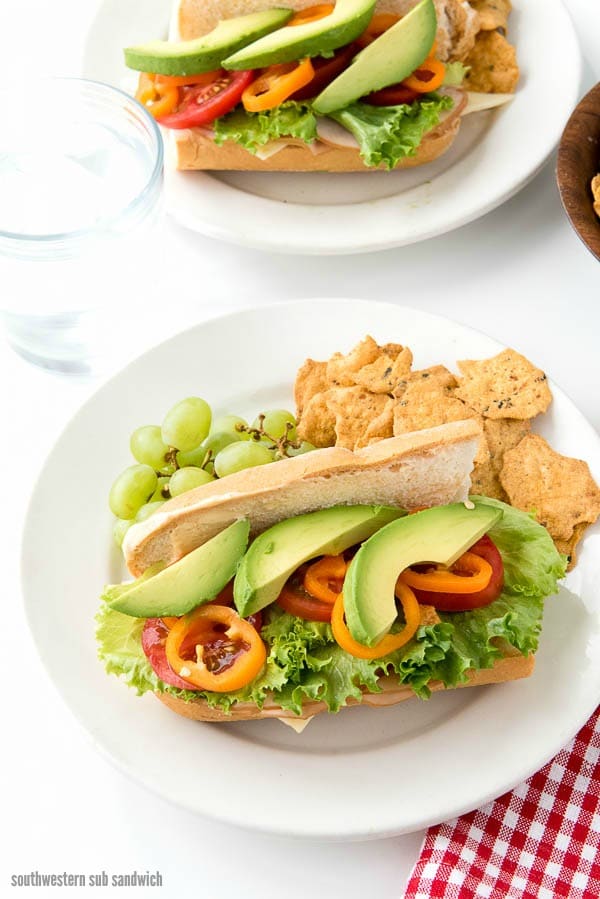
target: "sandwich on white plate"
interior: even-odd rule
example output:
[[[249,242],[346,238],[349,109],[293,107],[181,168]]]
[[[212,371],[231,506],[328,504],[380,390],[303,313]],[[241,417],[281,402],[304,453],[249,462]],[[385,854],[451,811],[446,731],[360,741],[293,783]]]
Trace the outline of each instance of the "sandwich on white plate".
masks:
[[[165,502],[151,517],[129,528],[122,548],[133,580],[105,588],[98,617],[99,654],[109,673],[118,674],[139,693],[151,692],[176,713],[195,720],[225,722],[276,717],[299,727],[318,712],[334,713],[352,705],[386,707],[412,697],[428,698],[432,691],[516,680],[531,675],[541,628],[544,600],[557,591],[557,582],[565,573],[566,558],[557,551],[547,531],[530,516],[495,499],[469,496],[470,477],[482,430],[470,419],[383,440],[355,451],[339,447],[321,449],[221,477]]]
[[[520,76],[515,53],[505,36],[510,3],[498,6],[478,0],[346,0],[315,5],[309,0],[222,0],[179,0],[174,10],[170,41],[154,41],[125,49],[126,65],[142,72],[136,97],[171,132],[176,168],[187,170],[215,169],[222,170],[350,172],[411,167],[429,163],[448,150],[457,136],[463,115],[504,104],[512,98]]]

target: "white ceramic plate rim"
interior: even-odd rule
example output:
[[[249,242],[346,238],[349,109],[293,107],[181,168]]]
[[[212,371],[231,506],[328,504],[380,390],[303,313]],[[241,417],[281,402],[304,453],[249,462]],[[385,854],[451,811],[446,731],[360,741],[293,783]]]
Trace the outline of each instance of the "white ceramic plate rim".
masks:
[[[490,114],[492,124],[485,138],[463,156],[448,156],[422,169],[423,182],[403,192],[377,199],[378,194],[359,202],[351,199],[342,207],[327,201],[329,178],[344,178],[351,198],[354,176],[291,176],[315,180],[325,199],[321,206],[259,197],[260,183],[249,173],[245,176],[241,190],[207,173],[184,173],[172,171],[167,162],[165,188],[168,211],[184,226],[214,238],[257,249],[288,253],[326,255],[365,252],[406,245],[440,235],[474,220],[509,199],[536,175],[556,146],[564,126],[578,98],[581,76],[581,57],[571,20],[560,0],[532,0],[517,6],[511,21],[511,35],[515,39],[523,76],[513,102],[507,107]],[[113,9],[116,0],[105,0],[89,34],[84,55],[84,73],[123,85],[124,71],[113,45],[118,42],[119,48],[136,37],[129,33],[140,0],[130,0],[125,9],[120,1],[118,17]],[[154,26],[154,37],[163,31],[170,6],[165,0],[164,19],[159,20],[159,5],[156,0],[139,19],[147,33]],[[113,62],[106,64],[103,59],[111,46]],[[387,177],[374,172],[356,177]],[[554,64],[559,47],[561,65]],[[148,17],[157,15],[155,26]]]
[[[74,417],[51,452],[34,490],[24,531],[22,579],[27,615],[40,656],[61,695],[97,746],[117,767],[158,794],[195,812],[260,831],[322,839],[366,839],[412,831],[465,812],[514,787],[549,760],[579,729],[595,708],[600,690],[600,658],[597,651],[600,620],[597,598],[599,529],[586,539],[578,567],[567,580],[568,589],[581,593],[585,609],[575,598],[567,610],[565,595],[550,605],[551,615],[543,633],[537,672],[529,681],[435,696],[430,705],[413,702],[396,708],[402,719],[387,711],[355,709],[338,717],[319,717],[302,736],[281,735],[277,722],[228,725],[199,725],[171,715],[150,697],[140,700],[115,679],[106,677],[95,655],[90,623],[101,584],[89,580],[115,578],[109,557],[100,558],[98,548],[110,544],[110,524],[103,507],[114,464],[109,443],[88,457],[87,470],[95,472],[89,501],[80,513],[82,489],[91,480],[74,468],[97,429],[110,437],[113,427],[123,434],[140,421],[134,410],[142,402],[139,379],[166,366],[174,383],[187,369],[191,347],[228,346],[234,335],[260,335],[279,336],[282,354],[299,343],[298,354],[320,356],[323,347],[348,347],[370,329],[381,340],[424,330],[438,346],[482,356],[500,348],[494,340],[450,321],[401,307],[355,300],[314,300],[281,304],[237,313],[191,328],[146,353],[101,387]],[[555,413],[549,424],[557,450],[573,452],[573,438],[598,477],[600,466],[600,439],[563,393],[553,384]],[[366,800],[352,791],[351,775],[357,765],[369,765],[369,778],[396,777],[395,764],[410,759],[417,785],[403,782],[402,802],[382,793]],[[190,751],[212,753],[253,775],[243,783],[241,804],[236,784],[225,784],[223,801],[202,792],[210,787],[205,774],[190,762]],[[442,770],[424,772],[421,766],[438,743],[453,749],[454,773],[449,781]],[[336,743],[337,732],[357,740],[366,716],[374,732],[382,724],[382,745],[352,747]],[[262,383],[242,359],[237,375],[260,404]],[[500,762],[484,764],[509,721],[514,739],[504,746]],[[279,359],[270,375],[277,390],[294,374]],[[460,755],[476,748],[485,758],[471,768]],[[320,336],[307,346],[303,336],[313,332],[316,315],[321,317]],[[389,737],[389,723],[410,726],[407,735]],[[323,751],[312,741],[311,728],[331,742]],[[65,489],[57,506],[54,485],[58,476]],[[431,711],[435,718],[424,727],[418,717]],[[310,800],[315,789],[323,800],[316,810]],[[574,630],[573,640],[563,637],[566,623]],[[73,472],[73,484],[65,484],[64,470]]]

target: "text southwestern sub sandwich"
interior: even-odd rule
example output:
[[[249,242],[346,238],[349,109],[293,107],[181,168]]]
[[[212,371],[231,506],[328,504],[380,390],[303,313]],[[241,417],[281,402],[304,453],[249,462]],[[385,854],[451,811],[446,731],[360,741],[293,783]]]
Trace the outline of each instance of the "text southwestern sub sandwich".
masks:
[[[324,449],[225,477],[166,503],[152,518],[131,528],[126,537],[125,556],[138,580],[105,589],[98,621],[99,654],[109,672],[120,675],[140,693],[151,691],[178,714],[199,720],[222,721],[271,717],[300,719],[353,704],[386,706],[415,695],[425,699],[432,690],[513,680],[531,674],[540,631],[544,598],[557,591],[557,580],[564,575],[564,562],[545,529],[529,516],[496,500],[466,496],[479,433],[476,423],[467,420],[389,439],[354,452],[339,448]]]
[[[226,169],[272,171],[362,171],[366,169],[407,167],[428,163],[447,150],[456,137],[463,113],[504,103],[511,95],[469,94],[461,87],[467,70],[461,61],[473,46],[479,27],[478,13],[464,0],[346,0],[315,5],[309,0],[221,0],[179,0],[169,41],[157,41],[125,50],[126,65],[141,72],[137,97],[171,133],[178,169]]]

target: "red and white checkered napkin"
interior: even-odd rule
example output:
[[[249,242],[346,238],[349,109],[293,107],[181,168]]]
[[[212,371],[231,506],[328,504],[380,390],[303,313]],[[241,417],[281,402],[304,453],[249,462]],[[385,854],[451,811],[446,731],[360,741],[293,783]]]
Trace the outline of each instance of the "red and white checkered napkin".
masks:
[[[409,880],[404,899],[555,899],[562,896],[571,899],[599,899],[600,895],[600,707],[571,743],[540,771],[514,790],[478,810],[432,828],[427,833],[420,856]]]

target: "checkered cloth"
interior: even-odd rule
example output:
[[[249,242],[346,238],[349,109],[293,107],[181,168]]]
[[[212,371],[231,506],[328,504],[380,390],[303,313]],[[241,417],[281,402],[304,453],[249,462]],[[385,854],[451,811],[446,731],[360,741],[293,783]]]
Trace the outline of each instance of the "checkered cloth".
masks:
[[[571,743],[540,771],[514,790],[476,811],[430,829],[426,836],[420,856],[409,880],[404,899],[553,899],[560,897],[571,899],[599,899],[600,895],[600,707]]]

